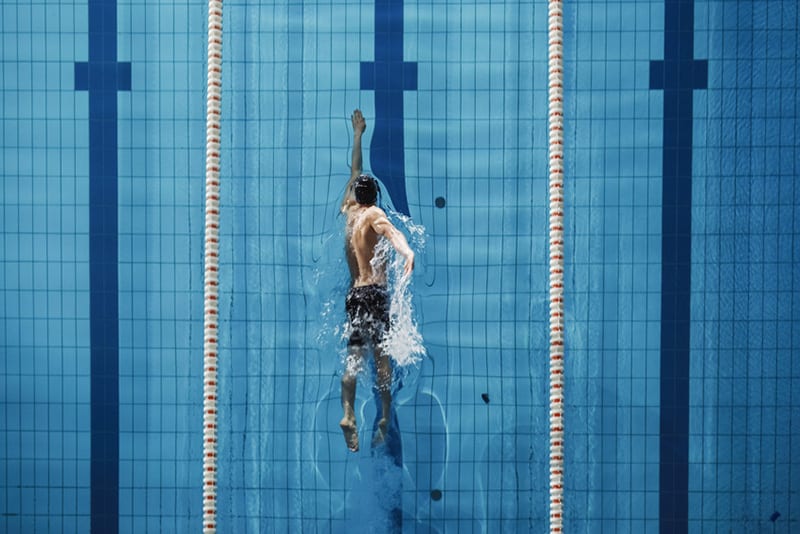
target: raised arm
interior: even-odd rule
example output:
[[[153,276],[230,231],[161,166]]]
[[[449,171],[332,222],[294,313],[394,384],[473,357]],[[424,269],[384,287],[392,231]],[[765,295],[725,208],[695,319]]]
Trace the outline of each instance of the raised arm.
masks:
[[[383,236],[390,242],[397,252],[405,258],[404,276],[409,276],[414,268],[414,262],[415,256],[402,232],[397,229],[389,220],[380,208],[373,208],[376,212],[375,216],[372,222],[372,228],[378,234]]]
[[[352,186],[355,180],[362,172],[363,165],[362,154],[362,136],[366,128],[366,122],[361,111],[357,108],[353,113],[351,117],[354,133],[352,158],[351,175],[346,188],[341,208],[343,212],[348,205],[355,202]]]

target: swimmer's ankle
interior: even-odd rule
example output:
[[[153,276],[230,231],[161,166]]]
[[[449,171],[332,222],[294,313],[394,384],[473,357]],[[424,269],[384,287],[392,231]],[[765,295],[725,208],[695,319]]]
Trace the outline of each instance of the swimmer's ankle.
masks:
[[[372,445],[374,447],[384,444],[386,438],[388,425],[388,418],[382,418],[378,423],[377,428],[373,436]]]
[[[349,450],[356,453],[359,449],[358,433],[356,421],[354,416],[349,416],[346,414],[340,422],[340,426],[343,432],[346,444]]]

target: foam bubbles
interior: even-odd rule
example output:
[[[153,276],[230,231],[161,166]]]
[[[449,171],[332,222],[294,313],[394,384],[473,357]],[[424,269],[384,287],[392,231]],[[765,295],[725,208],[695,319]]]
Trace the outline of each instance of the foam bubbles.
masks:
[[[396,252],[387,240],[381,240],[376,250],[375,259],[389,258],[387,269],[390,297],[390,329],[382,343],[383,352],[389,355],[398,367],[417,365],[426,354],[423,340],[413,314],[412,294],[409,288],[413,277],[402,276],[406,259]],[[420,258],[424,245],[425,230],[423,226],[414,224],[410,218],[390,211],[389,215],[397,227],[405,227],[409,236],[410,245],[416,256]]]
[[[397,373],[395,380],[405,375],[404,371],[419,364],[426,353],[413,310],[412,277],[403,277],[405,258],[396,252],[387,239],[381,239],[376,248],[372,262],[374,269],[385,262],[390,303],[390,328],[381,345],[381,349],[393,359]],[[346,262],[336,239],[326,239],[323,257],[331,259],[316,270],[313,287],[323,287],[327,284],[332,284],[332,291],[321,302],[321,311],[316,340],[325,353],[329,350],[339,353],[341,363],[348,372],[361,375],[365,369],[366,362],[350,354],[345,345],[353,331],[344,311],[343,300],[349,288],[349,275]],[[425,228],[412,222],[409,218],[391,211],[386,214],[393,224],[405,234],[416,257],[418,270],[425,244]],[[371,355],[363,354],[365,360],[371,359]]]

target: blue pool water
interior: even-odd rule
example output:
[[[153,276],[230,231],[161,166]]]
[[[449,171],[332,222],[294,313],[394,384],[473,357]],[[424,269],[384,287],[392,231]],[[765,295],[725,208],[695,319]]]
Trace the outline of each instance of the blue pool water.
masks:
[[[219,528],[227,532],[544,532],[548,526],[547,3],[442,1],[226,2],[223,71]],[[582,0],[565,4],[566,396],[565,531],[570,532],[797,532],[800,515],[800,220],[798,84],[800,12],[796,1],[688,0],[601,2]],[[201,454],[206,7],[173,1],[92,0],[88,2],[3,2],[0,8],[0,303],[0,532],[189,532],[202,525]],[[384,183],[384,203],[423,227],[410,294],[426,353],[420,364],[397,369],[393,430],[386,448],[369,447],[376,407],[368,371],[360,380],[357,399],[362,451],[347,453],[339,426],[346,272],[338,207],[349,172],[352,109],[359,107],[368,120],[363,161]]]

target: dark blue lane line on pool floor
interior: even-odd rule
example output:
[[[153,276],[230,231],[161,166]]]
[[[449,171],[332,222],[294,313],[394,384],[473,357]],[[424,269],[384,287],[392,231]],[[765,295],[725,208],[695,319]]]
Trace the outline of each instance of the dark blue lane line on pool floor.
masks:
[[[373,171],[386,187],[396,211],[410,216],[407,197],[404,160],[403,92],[417,89],[418,70],[416,62],[403,62],[403,0],[375,0],[375,62],[361,62],[360,71],[361,90],[374,90],[376,118],[370,146],[370,162]]]
[[[404,119],[403,92],[417,89],[417,63],[403,61],[403,0],[375,0],[375,61],[360,63],[360,86],[362,90],[373,90],[375,94],[375,122],[370,147],[370,162],[372,170],[385,186],[395,209],[402,214],[410,215],[406,190],[404,156]],[[385,493],[384,512],[388,514],[391,534],[402,532],[402,442],[396,413],[394,407],[385,443],[372,449],[371,455],[378,460],[383,457],[390,461],[386,464],[378,461],[375,480],[382,480],[384,484],[391,485],[391,489]],[[376,389],[374,393],[378,414],[380,414],[381,399]],[[377,431],[378,415],[372,429]]]
[[[373,444],[371,448],[372,466],[372,480],[380,483],[380,487],[375,489],[381,493],[380,506],[380,513],[385,514],[389,528],[385,530],[386,534],[402,534],[402,510],[403,464],[402,441],[396,409],[392,404],[390,420],[384,442],[378,445]],[[378,388],[374,386],[373,391],[376,413],[373,425],[373,437],[378,430],[380,420],[382,416],[382,401]],[[403,385],[401,380],[391,394],[395,399]]]
[[[89,61],[75,63],[75,89],[89,91],[89,163],[90,321],[90,405],[91,423],[90,480],[91,532],[118,533],[119,499],[119,371],[118,282],[118,198],[117,91],[131,89],[131,64],[117,62],[117,0],[89,0]]]
[[[650,71],[650,89],[664,90],[663,133],[663,168],[661,331],[659,513],[660,533],[688,533],[689,437],[690,293],[691,257],[692,162],[693,90],[707,88],[707,60],[694,60],[694,0],[665,0],[664,60],[652,61]]]

